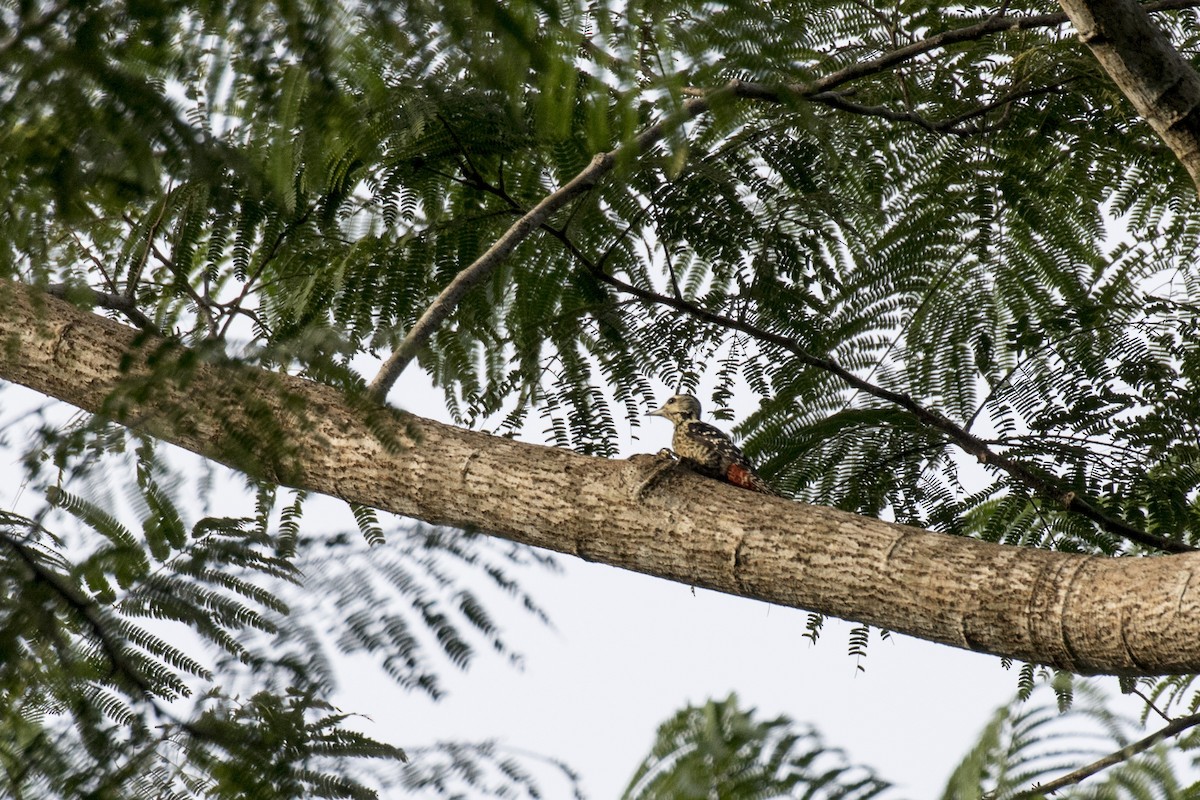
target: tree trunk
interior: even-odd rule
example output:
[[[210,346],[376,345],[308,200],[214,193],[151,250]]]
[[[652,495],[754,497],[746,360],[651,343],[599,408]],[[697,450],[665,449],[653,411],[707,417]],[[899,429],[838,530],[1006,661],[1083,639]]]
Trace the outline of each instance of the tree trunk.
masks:
[[[611,461],[455,428],[349,397],[326,385],[233,364],[151,337],[20,284],[0,280],[0,376],[260,477],[439,524],[482,529],[505,538],[688,584],[850,619],[937,642],[1085,673],[1150,674],[1200,672],[1200,583],[1190,573],[1200,569],[1200,553],[1150,558],[1100,558],[997,545],[920,530],[742,490],[668,467],[654,455]]]
[[[1200,77],[1175,49],[1163,31],[1154,23],[1145,9],[1133,0],[1060,0],[1060,4],[1076,28],[1080,40],[1089,47],[1099,63],[1140,114],[1171,149],[1200,192]]]

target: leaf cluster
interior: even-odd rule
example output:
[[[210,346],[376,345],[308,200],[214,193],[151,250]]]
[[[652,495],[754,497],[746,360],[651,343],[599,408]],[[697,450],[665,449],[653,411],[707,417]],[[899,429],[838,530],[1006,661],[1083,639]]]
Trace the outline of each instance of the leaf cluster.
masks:
[[[1051,796],[1076,800],[1110,798],[1114,800],[1191,797],[1196,787],[1181,780],[1177,767],[1171,760],[1168,747],[1160,743],[1143,752],[1121,758],[1099,772],[1051,794],[1039,792],[1038,787],[1072,774],[1082,765],[1094,762],[1133,743],[1135,729],[1131,721],[1111,711],[1103,694],[1092,684],[1059,674],[1048,684],[1038,685],[1035,697],[1020,697],[997,711],[981,731],[980,737],[953,772],[943,795],[944,800],[1001,800],[1008,797],[1031,800]],[[1058,696],[1054,703],[1043,698],[1050,689]],[[1064,705],[1064,696],[1073,700]]]
[[[768,720],[756,719],[754,709],[742,710],[734,693],[725,699],[685,708],[660,726],[652,750],[635,772],[622,796],[628,800],[659,798],[701,799],[713,797],[742,798],[800,797],[847,800],[880,796],[889,785],[864,769],[847,765],[840,752],[826,748],[815,732],[798,728],[787,716]]]

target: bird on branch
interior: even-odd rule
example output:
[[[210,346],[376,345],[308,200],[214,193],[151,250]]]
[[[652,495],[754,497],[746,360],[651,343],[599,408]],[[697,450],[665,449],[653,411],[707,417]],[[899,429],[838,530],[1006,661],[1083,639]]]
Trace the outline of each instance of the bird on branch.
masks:
[[[701,405],[693,395],[679,394],[668,399],[662,407],[649,414],[669,419],[675,426],[672,442],[674,453],[684,465],[701,474],[743,488],[762,493],[779,496],[777,492],[757,474],[744,454],[722,430],[700,420]]]

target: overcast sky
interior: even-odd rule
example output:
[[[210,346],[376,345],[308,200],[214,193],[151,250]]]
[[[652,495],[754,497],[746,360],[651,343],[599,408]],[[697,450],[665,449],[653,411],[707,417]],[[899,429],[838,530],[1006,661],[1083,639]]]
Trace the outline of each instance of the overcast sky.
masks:
[[[565,575],[536,579],[535,593],[552,614],[556,631],[521,625],[513,638],[527,656],[523,672],[484,658],[469,674],[451,678],[452,696],[438,704],[388,687],[381,679],[350,680],[343,693],[346,708],[389,708],[375,716],[379,734],[393,729],[403,738],[469,739],[495,737],[513,746],[560,757],[581,773],[589,798],[616,798],[652,742],[657,725],[685,705],[737,692],[744,705],[756,707],[764,720],[782,714],[816,725],[828,745],[843,748],[852,761],[869,765],[906,789],[903,797],[934,797],[994,709],[1016,693],[1016,672],[1003,670],[998,660],[894,635],[888,642],[873,638],[861,672],[847,652],[849,625],[830,620],[816,646],[804,638],[805,613],[689,587],[608,567],[564,558]]]

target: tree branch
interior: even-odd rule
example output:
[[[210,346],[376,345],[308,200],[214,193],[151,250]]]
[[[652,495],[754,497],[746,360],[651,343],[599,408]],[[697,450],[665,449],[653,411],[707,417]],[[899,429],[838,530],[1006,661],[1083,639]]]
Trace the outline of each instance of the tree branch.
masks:
[[[1146,8],[1131,0],[1060,0],[1060,4],[1070,17],[1079,37],[1137,111],[1171,149],[1200,192],[1200,76],[1178,52],[1164,33],[1151,19]]]
[[[79,309],[30,287],[0,280],[0,376],[259,477],[438,524],[480,529],[516,541],[684,583],[848,619],[942,643],[1082,673],[1142,675],[1200,672],[1200,553],[1153,558],[1105,558],[1006,546],[925,531],[839,511],[748,492],[671,467],[650,487],[647,480],[664,466],[654,455],[614,461],[455,428],[344,395],[329,385],[224,362]]]
[[[1045,784],[1037,784],[1033,787],[1012,796],[1010,800],[1030,800],[1054,793],[1061,789],[1075,785],[1109,767],[1119,764],[1148,749],[1164,739],[1177,735],[1190,728],[1200,724],[1200,713],[1195,713],[1178,719],[1152,734],[1081,768],[1071,772]]]
[[[368,388],[369,396],[382,401],[400,375],[428,340],[457,306],[468,291],[481,282],[518,246],[554,214],[576,198],[587,192],[624,157],[635,158],[648,150],[665,136],[669,130],[707,111],[715,97],[736,92],[732,86],[700,98],[694,98],[684,102],[678,112],[668,119],[649,127],[627,144],[595,156],[584,170],[526,212],[477,259],[457,274],[425,311],[386,360]]]
[[[23,543],[0,528],[0,543],[33,574],[33,579],[49,587],[68,609],[82,619],[91,630],[92,636],[110,663],[112,675],[123,680],[125,690],[135,696],[142,695],[149,696],[154,693],[154,688],[136,665],[127,657],[119,637],[113,635],[108,628],[108,623],[96,602],[80,593],[66,578],[50,568]]]
[[[1070,80],[1063,80],[1044,86],[1009,94],[953,117],[941,120],[932,120],[914,112],[895,111],[883,105],[866,106],[849,100],[846,93],[836,92],[825,92],[812,95],[810,99],[840,110],[864,116],[876,116],[890,121],[912,123],[933,133],[944,133],[961,137],[973,136],[990,130],[994,127],[977,124],[964,126],[967,121],[1026,98],[1061,92],[1063,87]]]

